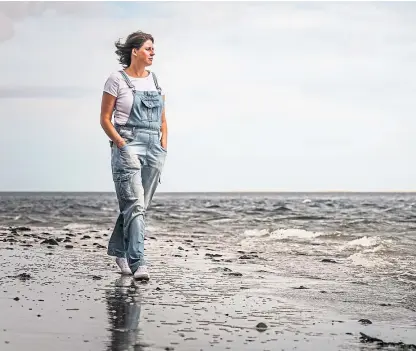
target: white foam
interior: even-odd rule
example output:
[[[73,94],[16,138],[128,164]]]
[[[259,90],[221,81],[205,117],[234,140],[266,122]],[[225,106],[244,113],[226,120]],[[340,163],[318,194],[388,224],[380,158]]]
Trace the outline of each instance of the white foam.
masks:
[[[277,239],[294,238],[309,239],[318,237],[322,235],[324,235],[324,233],[318,232],[314,232],[301,229],[279,229],[271,233],[271,237]]]
[[[86,229],[90,229],[94,227],[90,224],[89,224],[71,223],[63,227],[66,229],[77,230]]]
[[[279,229],[271,232],[266,229],[257,229],[245,230],[243,234],[246,238],[251,238],[251,239],[268,237],[271,239],[277,239],[277,240],[281,239],[294,238],[309,239],[318,237],[324,235],[330,235],[331,233],[314,232],[301,229],[291,228],[285,229]]]
[[[342,246],[345,248],[357,246],[364,247],[371,247],[379,245],[381,241],[381,238],[377,236],[371,237],[365,236],[360,238],[352,240],[344,245]]]
[[[391,263],[387,262],[380,258],[372,256],[367,256],[363,253],[359,252],[348,257],[349,261],[350,259],[354,265],[361,266],[369,268],[379,266],[391,265]]]
[[[262,237],[267,236],[269,235],[269,231],[266,229],[260,229],[262,230],[256,229],[252,229],[250,230],[245,230],[243,234],[244,236],[249,237]]]
[[[372,248],[365,249],[363,252],[364,253],[376,253],[383,250],[384,248],[385,250],[385,245],[381,244],[379,245],[378,245]]]
[[[119,211],[115,208],[113,208],[103,207],[99,210],[104,211],[110,212],[114,212]]]

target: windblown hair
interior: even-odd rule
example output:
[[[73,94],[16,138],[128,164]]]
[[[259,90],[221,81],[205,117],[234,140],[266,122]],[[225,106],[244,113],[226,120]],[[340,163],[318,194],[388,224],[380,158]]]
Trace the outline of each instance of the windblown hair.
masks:
[[[131,63],[131,54],[133,48],[139,49],[147,40],[151,40],[154,44],[154,38],[149,34],[140,31],[129,34],[124,44],[122,44],[120,38],[115,44],[117,49],[115,52],[118,57],[118,60],[123,67],[127,68]]]

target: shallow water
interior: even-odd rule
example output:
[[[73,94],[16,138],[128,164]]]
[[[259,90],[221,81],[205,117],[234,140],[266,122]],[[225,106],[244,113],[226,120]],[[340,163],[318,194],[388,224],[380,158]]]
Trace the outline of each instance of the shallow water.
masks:
[[[190,251],[207,252],[206,260],[195,260],[186,285],[180,280],[168,282],[179,298],[186,292],[188,306],[201,297],[198,289],[209,289],[205,298],[215,297],[217,305],[221,296],[235,307],[239,299],[255,306],[255,301],[272,292],[278,300],[271,300],[269,308],[263,298],[264,313],[255,309],[260,314],[277,313],[271,306],[278,301],[285,306],[294,306],[308,315],[307,320],[313,320],[313,315],[322,315],[321,306],[352,321],[364,318],[377,321],[378,325],[397,331],[396,339],[416,343],[408,333],[400,334],[401,327],[416,328],[416,194],[157,194],[148,215],[147,237],[152,244],[149,254],[152,267],[152,256],[161,248],[160,243],[167,243],[174,248],[175,266],[188,270],[191,258],[184,259]],[[111,193],[93,194],[54,193],[46,194],[1,193],[0,198],[0,231],[8,244],[13,245],[10,227],[27,226],[31,231],[19,230],[19,243],[29,247],[42,238],[51,237],[71,240],[75,248],[99,249],[103,255],[107,240],[118,213],[115,195]],[[237,294],[233,289],[233,282],[224,270],[224,263],[241,273],[249,293],[244,288]],[[294,330],[299,327],[299,315],[292,321],[289,309],[284,318],[295,325]],[[156,259],[154,266],[163,277],[163,270]],[[252,342],[236,337],[233,346],[241,342]],[[73,264],[82,259],[75,255]],[[166,257],[165,264],[173,258]],[[180,308],[174,313],[184,313]],[[294,340],[289,337],[288,346]],[[211,275],[214,282],[210,284]]]
[[[349,268],[344,272],[351,277],[364,274],[370,279],[390,279],[396,283],[416,285],[416,194],[397,193],[387,194],[293,194],[289,193],[257,194],[157,194],[148,213],[148,234],[178,237],[192,234],[219,248],[233,251],[252,247],[261,252],[261,257],[270,268],[278,270],[282,273],[312,275],[323,274],[321,264],[318,268],[304,263],[324,258],[331,258],[341,262],[343,267]],[[58,230],[63,228],[80,231],[87,229],[107,230],[113,226],[118,209],[114,193],[0,193],[0,226],[17,226],[54,227]],[[290,262],[304,262],[299,272]],[[324,271],[338,269],[332,266]]]

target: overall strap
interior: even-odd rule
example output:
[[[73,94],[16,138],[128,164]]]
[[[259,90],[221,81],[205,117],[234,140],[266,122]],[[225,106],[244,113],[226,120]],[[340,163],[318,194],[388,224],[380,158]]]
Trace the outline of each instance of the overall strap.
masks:
[[[162,90],[158,83],[156,76],[153,71],[152,73],[151,71],[151,75],[152,74],[156,89],[158,90],[159,94],[161,94],[161,90]]]
[[[122,70],[119,71],[129,87],[130,88],[133,90],[134,93],[135,89],[135,88],[128,77],[126,73]]]

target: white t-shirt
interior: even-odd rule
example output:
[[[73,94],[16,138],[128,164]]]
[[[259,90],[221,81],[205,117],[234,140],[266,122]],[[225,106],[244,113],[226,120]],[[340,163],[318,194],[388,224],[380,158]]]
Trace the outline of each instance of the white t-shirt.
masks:
[[[105,83],[103,91],[108,93],[116,97],[114,116],[114,123],[121,125],[124,125],[127,121],[130,114],[133,102],[133,96],[132,89],[128,87],[128,85],[119,71],[118,71],[111,74]],[[157,91],[152,74],[150,73],[146,78],[136,78],[129,76],[128,77],[137,91]],[[160,91],[164,95],[164,90]],[[160,87],[159,80],[158,82]]]

